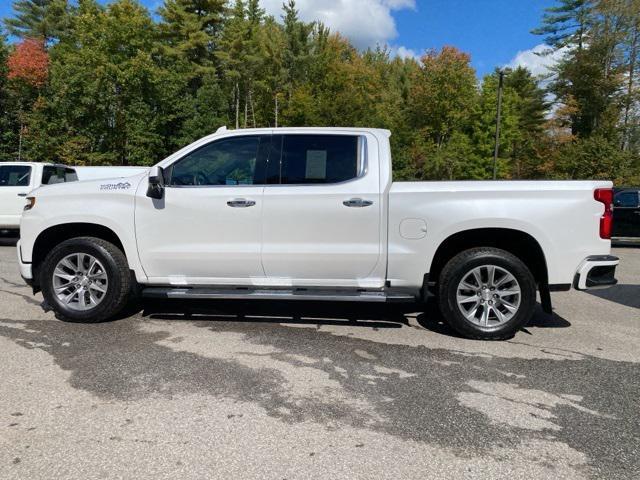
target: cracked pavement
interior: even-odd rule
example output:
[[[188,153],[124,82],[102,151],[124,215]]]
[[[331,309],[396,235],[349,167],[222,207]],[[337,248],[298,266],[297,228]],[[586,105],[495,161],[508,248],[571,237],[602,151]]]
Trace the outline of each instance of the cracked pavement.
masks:
[[[457,338],[432,311],[415,311],[417,307],[306,304],[279,302],[154,303],[125,319],[96,325],[65,324],[40,310],[41,295],[34,296],[19,278],[13,246],[0,247],[0,479],[225,478],[305,479],[310,478],[640,478],[640,248],[620,248],[619,286],[592,294],[573,291],[553,295],[555,313],[551,318],[539,310],[527,327],[508,342],[481,342]]]

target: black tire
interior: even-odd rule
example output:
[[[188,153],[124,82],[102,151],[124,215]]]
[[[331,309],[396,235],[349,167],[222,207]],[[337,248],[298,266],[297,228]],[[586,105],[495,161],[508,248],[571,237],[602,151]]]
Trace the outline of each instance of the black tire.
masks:
[[[40,283],[45,301],[54,312],[57,319],[67,322],[86,323],[96,323],[108,320],[119,314],[131,300],[131,277],[126,257],[120,249],[111,243],[102,239],[91,237],[77,237],[65,241],[56,246],[44,259],[40,273]],[[85,253],[91,255],[100,261],[104,267],[108,280],[108,286],[107,291],[100,303],[91,309],[82,311],[71,309],[57,298],[54,292],[53,279],[53,273],[58,263],[67,256],[75,253]]]
[[[453,329],[463,336],[468,338],[486,340],[502,340],[512,338],[514,334],[528,323],[534,312],[536,301],[536,285],[535,280],[529,269],[519,258],[508,252],[497,248],[484,247],[470,249],[462,252],[451,259],[442,270],[439,280],[439,305],[444,318]],[[520,289],[520,304],[515,314],[507,321],[499,325],[482,326],[466,318],[458,305],[457,296],[459,283],[472,269],[486,265],[495,265],[509,272],[518,282]]]

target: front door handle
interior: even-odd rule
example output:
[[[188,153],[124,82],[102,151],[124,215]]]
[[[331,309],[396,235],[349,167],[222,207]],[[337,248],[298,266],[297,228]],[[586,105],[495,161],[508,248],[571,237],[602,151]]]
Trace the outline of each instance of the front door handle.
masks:
[[[373,204],[373,201],[367,200],[365,200],[361,198],[351,198],[351,199],[343,201],[343,205],[350,207],[358,208],[370,206]]]
[[[17,196],[22,197],[26,197],[27,195],[27,193],[18,193]]]
[[[256,201],[240,198],[232,200],[228,201],[227,200],[227,205],[234,208],[245,208],[250,207],[256,205]]]

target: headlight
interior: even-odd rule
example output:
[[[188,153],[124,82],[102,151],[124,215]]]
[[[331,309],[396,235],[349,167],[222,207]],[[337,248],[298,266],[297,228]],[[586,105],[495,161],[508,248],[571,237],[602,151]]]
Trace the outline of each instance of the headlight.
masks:
[[[26,204],[24,207],[24,211],[31,210],[35,205],[36,201],[36,197],[30,196],[31,197],[26,197]]]

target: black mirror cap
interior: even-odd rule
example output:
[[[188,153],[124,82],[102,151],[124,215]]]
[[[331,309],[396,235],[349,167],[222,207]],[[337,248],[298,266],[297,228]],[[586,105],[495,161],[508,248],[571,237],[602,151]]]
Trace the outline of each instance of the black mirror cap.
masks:
[[[147,194],[146,192],[147,197],[155,199],[162,199],[164,195],[164,172],[161,167],[157,167],[157,174],[149,176]]]

